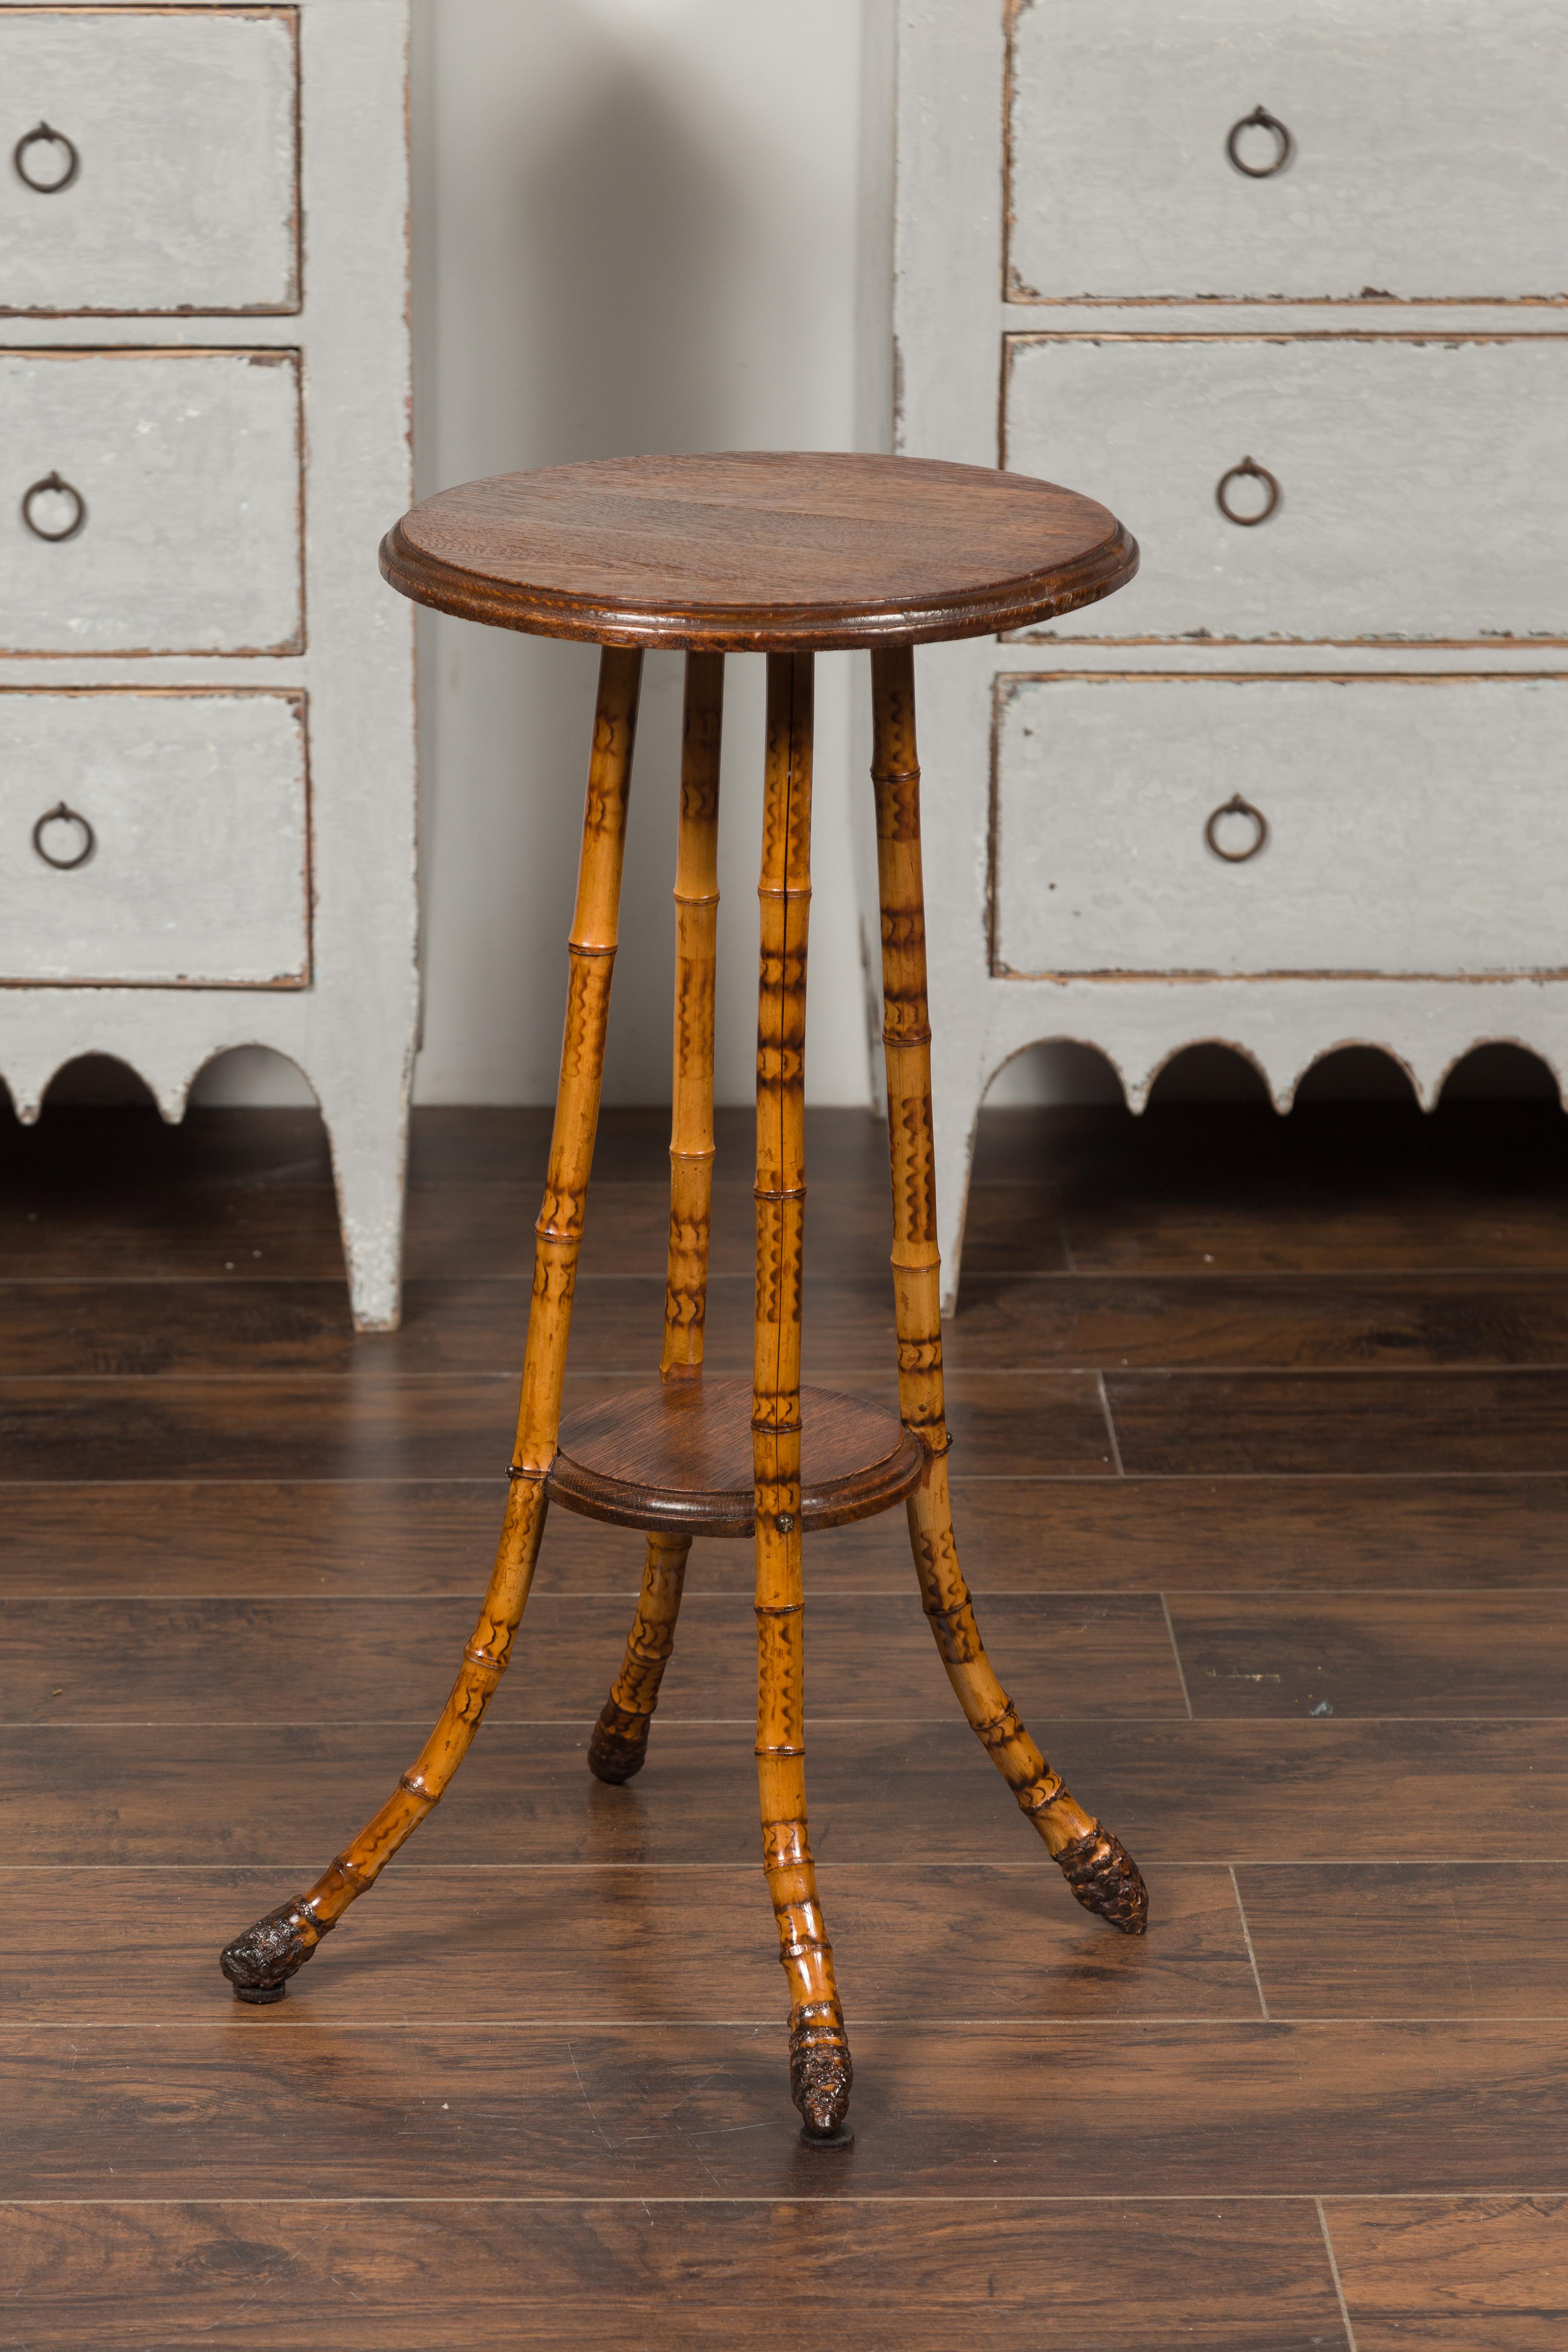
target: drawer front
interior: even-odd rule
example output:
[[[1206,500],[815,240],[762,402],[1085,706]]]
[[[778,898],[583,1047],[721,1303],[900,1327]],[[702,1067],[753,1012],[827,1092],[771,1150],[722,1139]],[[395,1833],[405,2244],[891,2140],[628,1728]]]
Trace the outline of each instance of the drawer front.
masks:
[[[290,8],[0,8],[0,310],[46,314],[291,310],[299,308],[297,11]],[[42,123],[60,137],[32,142],[16,166],[14,149]]]
[[[1563,223],[1568,205],[1568,44],[1560,0],[1215,0],[1026,1],[1012,10],[1008,291],[1013,299],[1352,299],[1372,293],[1408,299],[1561,297],[1568,288]],[[1227,158],[1228,134],[1260,104],[1289,133],[1288,161],[1269,176],[1251,177]],[[1236,136],[1242,164],[1265,168],[1283,151],[1279,134],[1256,128]]]
[[[1008,338],[1004,464],[1082,488],[1110,506],[1140,539],[1141,574],[1113,599],[1049,630],[1052,636],[1453,641],[1568,635],[1568,580],[1560,551],[1568,534],[1568,337],[1479,339],[1334,337]],[[1274,478],[1232,474],[1223,496],[1237,517],[1255,516],[1278,494],[1266,521],[1228,520],[1218,503],[1221,479],[1248,458]]]
[[[304,698],[297,694],[85,690],[75,693],[0,689],[0,978],[7,982],[301,986],[309,980],[309,834]]]
[[[1568,835],[1561,809],[1568,730],[1568,677],[1086,677],[999,679],[992,841],[993,969],[998,975],[1419,976],[1562,974],[1568,966]],[[1219,814],[1237,796],[1258,812]]]
[[[300,369],[296,352],[0,352],[0,645],[5,653],[293,653],[302,645]]]

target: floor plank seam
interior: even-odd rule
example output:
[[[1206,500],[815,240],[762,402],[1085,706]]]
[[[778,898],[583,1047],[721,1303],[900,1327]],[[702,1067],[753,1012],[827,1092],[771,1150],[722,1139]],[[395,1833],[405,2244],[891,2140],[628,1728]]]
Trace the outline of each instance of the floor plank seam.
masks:
[[[1314,2201],[1324,2249],[1333,2283],[1346,2339],[1347,2352],[1357,2352],[1356,2341],[1322,2200],[1320,2196]]]
[[[927,2207],[945,2203],[994,2207],[1162,2206],[1291,2206],[1434,2203],[1568,2199],[1568,2185],[1546,2187],[1481,2186],[1467,2189],[1323,2191],[1320,2198],[1303,2190],[1268,2192],[1225,2188],[1183,2191],[1118,2190],[1051,2194],[934,2189],[926,2194],[829,2189],[809,2197],[784,2192],[724,2193],[708,2196],[648,2192],[616,2196],[578,2191],[507,2195],[477,2191],[447,2195],[360,2192],[313,2197],[96,2197],[21,2198],[0,2195],[0,2210],[134,2208],[282,2207],[307,2210],[333,2206],[415,2206],[580,2207],[847,2205],[856,2204]]]
[[[1257,1990],[1262,2019],[1268,2021],[1270,2015],[1237,1874],[1236,1866],[1232,1864],[1227,1867],[1248,1959]]]
[[[1117,2029],[1213,2033],[1221,2029],[1283,2038],[1288,2029],[1344,2030],[1390,2026],[1435,2027],[1552,2026],[1568,2023],[1568,2013],[1490,2011],[1481,2020],[1471,2011],[1410,2014],[1344,2011],[1305,2014],[1278,2011],[1260,2016],[1205,2012],[1188,2015],[1108,2011],[1104,2021],[1088,2018],[1081,2010],[1045,2011],[1023,2020],[1016,2010],[994,2014],[943,2013],[923,2007],[902,2011],[861,2011],[844,2000],[846,2023],[868,2030],[928,2029],[931,2032],[1058,2032],[1068,2026],[1094,2035],[1112,2021]],[[294,2016],[241,2027],[274,2041],[288,2033],[464,2034],[477,2026],[539,2035],[706,2031],[784,2035],[788,2029],[773,2010],[738,2016],[631,2011],[606,2015],[514,2014],[478,2010],[450,2018],[401,2012],[387,2017]],[[221,2014],[181,2016],[16,2016],[0,2024],[0,2046],[7,2035],[41,2033],[163,2034],[227,2032],[237,2023],[232,2000],[215,1989],[211,1999]]]
[[[1097,1371],[1095,1375],[1096,1386],[1115,1475],[1119,1480],[1125,1475],[1121,1453],[1103,1371]]]
[[[1162,1610],[1187,1718],[1196,1720],[1170,1607],[1168,1597],[1163,1591],[1160,1595]]]
[[[1310,1714],[1270,1715],[1249,1712],[1192,1716],[1138,1708],[1123,1714],[1106,1712],[1089,1716],[1051,1715],[1048,1719],[1058,1732],[1071,1727],[1170,1725],[1198,1731],[1254,1733],[1262,1729],[1310,1726],[1329,1738],[1343,1730],[1394,1727],[1444,1728],[1560,1724],[1568,1719],[1568,1706],[1551,1713],[1510,1710],[1399,1715],[1342,1712],[1326,1719]],[[73,1717],[62,1715],[0,1719],[0,1731],[241,1730],[291,1731],[418,1728],[425,1717],[357,1717],[346,1715],[298,1718],[235,1716],[199,1719],[178,1711],[158,1716]],[[861,1713],[848,1717],[806,1716],[805,1727],[820,1730],[952,1727],[952,1712],[940,1710],[929,1716],[907,1710],[885,1718]],[[592,1728],[594,1717],[542,1717],[509,1712],[487,1727],[493,1731]],[[659,1717],[664,1729],[735,1729],[752,1727],[752,1717],[685,1717],[670,1711]]]
[[[1127,1471],[1114,1489],[1168,1488],[1179,1493],[1205,1487],[1272,1486],[1466,1485],[1483,1487],[1568,1485],[1568,1467],[1525,1467],[1499,1469],[1400,1469],[1383,1466],[1374,1471],[1276,1470],[1166,1472]],[[505,1494],[505,1473],[421,1473],[390,1479],[385,1473],[321,1476],[275,1472],[252,1477],[226,1472],[209,1475],[185,1474],[130,1478],[0,1478],[0,1489],[53,1495],[68,1483],[72,1492],[139,1496],[167,1487],[204,1493],[216,1488],[384,1490],[388,1486],[447,1489],[464,1487]],[[1095,1485],[1109,1487],[1111,1482],[1083,1472],[964,1474],[953,1470],[950,1482],[955,1493],[963,1486],[1060,1487],[1077,1493]]]

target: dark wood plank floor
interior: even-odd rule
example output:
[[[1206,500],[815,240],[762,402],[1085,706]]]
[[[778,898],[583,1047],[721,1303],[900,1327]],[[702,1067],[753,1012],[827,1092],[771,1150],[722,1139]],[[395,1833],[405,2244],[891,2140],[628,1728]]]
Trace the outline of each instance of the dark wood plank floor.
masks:
[[[1124,1943],[1077,1910],[957,1714],[915,1599],[901,1517],[813,1538],[807,1556],[811,1823],[857,2058],[854,2151],[826,2159],[798,2147],[784,2061],[784,1987],[757,1861],[747,1547],[700,1546],[647,1772],[618,1791],[587,1776],[583,1751],[630,1616],[640,1539],[556,1515],[513,1669],[447,1802],[275,2011],[238,2009],[215,1968],[218,1945],[313,1875],[418,1748],[468,1634],[500,1517],[548,1120],[535,1113],[423,1112],[416,1124],[405,1328],[353,1335],[321,1127],[298,1113],[54,1112],[33,1132],[0,1126],[0,1866],[8,1949],[0,2048],[0,2346],[137,2347],[737,2347],[937,2352],[995,2340],[1028,2352],[1559,2352],[1568,2323],[1568,1123],[1549,1107],[1468,1104],[1424,1118],[1389,1106],[991,1114],[977,1166],[962,1308],[948,1338],[959,1536],[994,1655],[1027,1722],[1146,1868],[1154,1914],[1146,1942]],[[868,1116],[811,1117],[806,1377],[892,1399],[882,1135]],[[597,1156],[568,1387],[573,1402],[650,1377],[661,1312],[666,1115],[607,1116]],[[750,1367],[748,1120],[725,1114],[709,1336],[715,1369]]]

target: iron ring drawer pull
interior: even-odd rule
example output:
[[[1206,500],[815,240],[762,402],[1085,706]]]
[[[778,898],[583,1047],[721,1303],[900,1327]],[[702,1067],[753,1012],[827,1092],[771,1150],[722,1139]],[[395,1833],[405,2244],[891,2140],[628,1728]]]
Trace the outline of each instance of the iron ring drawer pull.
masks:
[[[58,543],[72,539],[81,531],[87,519],[87,509],[82,494],[55,472],[29,486],[21,501],[21,516],[26,526],[34,535],[50,543]],[[72,517],[63,529],[48,530],[36,519],[32,510],[35,499],[52,493],[73,502]]]
[[[1269,833],[1268,823],[1261,812],[1238,793],[1211,813],[1204,830],[1205,844],[1214,855],[1227,863],[1246,863],[1261,852],[1268,843]],[[1254,836],[1248,845],[1238,849],[1226,849],[1218,839],[1218,828],[1222,820],[1232,815],[1246,818],[1254,828]]]
[[[16,174],[28,188],[42,194],[60,193],[72,184],[77,177],[79,166],[79,153],[73,142],[41,121],[37,126],[19,139],[13,152],[13,163]],[[29,150],[39,143],[63,147],[67,157],[67,167],[61,177],[40,181],[31,176],[26,163]]]
[[[1274,175],[1285,168],[1294,152],[1294,141],[1288,128],[1259,104],[1252,112],[1233,124],[1226,141],[1226,151],[1232,166],[1246,176],[1261,178]],[[1274,138],[1276,151],[1272,160],[1261,164],[1252,164],[1243,161],[1239,149],[1240,137],[1246,131],[1256,128],[1269,132]]]
[[[1268,469],[1257,464],[1247,455],[1239,464],[1229,468],[1221,478],[1215,491],[1216,503],[1226,520],[1239,527],[1254,527],[1268,520],[1280,503],[1280,488],[1278,480]],[[1249,478],[1260,482],[1266,487],[1267,501],[1258,512],[1249,514],[1237,511],[1227,500],[1228,486],[1237,480]]]
[[[58,870],[73,870],[84,865],[93,856],[96,846],[96,832],[87,818],[72,809],[63,801],[39,817],[32,831],[32,845],[36,852],[46,864]],[[73,856],[55,856],[46,845],[44,836],[47,828],[62,822],[80,829],[81,845]]]

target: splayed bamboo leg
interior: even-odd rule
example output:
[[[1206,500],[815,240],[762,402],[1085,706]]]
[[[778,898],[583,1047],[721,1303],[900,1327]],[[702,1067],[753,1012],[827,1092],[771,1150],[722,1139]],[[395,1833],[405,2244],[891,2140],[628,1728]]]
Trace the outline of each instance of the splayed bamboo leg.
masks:
[[[712,1185],[715,993],[718,890],[717,850],[724,656],[693,653],[687,657],[676,884],[677,942],[674,1019],[670,1216],[661,1379],[666,1382],[700,1380],[701,1374]],[[648,1541],[638,1609],[623,1664],[589,1742],[588,1766],[605,1783],[623,1784],[642,1769],[661,1678],[672,1647],[690,1539],[651,1537]]]
[[[622,1666],[591,1735],[588,1755],[590,1768],[601,1781],[618,1786],[633,1778],[646,1759],[648,1731],[666,1665],[671,1654],[691,1538],[649,1535],[639,1601]]]
[[[752,1412],[758,1646],[758,1771],[764,1865],[781,1938],[781,1959],[791,1985],[790,2084],[807,2142],[840,2144],[853,2074],[807,1838],[804,1736],[804,1611],[801,1562],[800,1371],[804,1220],[804,1061],[812,763],[813,663],[811,655],[769,655],[762,873],[756,1146],[756,1285]]]
[[[912,650],[902,647],[873,652],[874,753],[884,992],[884,1025],[895,1236],[893,1252],[901,1416],[927,1451],[921,1481],[907,1506],[923,1603],[946,1670],[968,1719],[1067,1878],[1078,1901],[1129,1934],[1142,1934],[1147,1923],[1147,1895],[1139,1872],[1119,1841],[1079,1806],[1027,1734],[986,1656],[954,1543],[948,1486],[932,1140],[930,1055]]]
[[[263,2003],[282,1998],[285,1985],[439,1799],[468,1748],[503,1671],[528,1595],[547,1507],[543,1482],[555,1453],[572,1302],[599,1102],[642,656],[636,650],[606,649],[602,656],[574,919],[570,940],[571,970],[558,1094],[544,1201],[536,1227],[535,1268],[519,1415],[502,1532],[483,1608],[452,1692],[423,1751],[379,1811],[305,1895],[269,1914],[223,1950],[220,1964],[240,2000]]]

